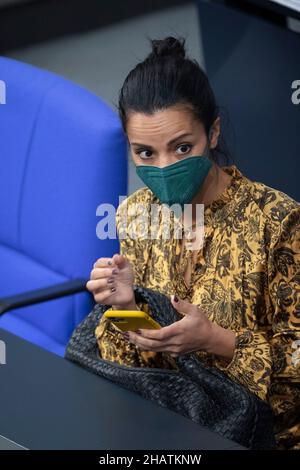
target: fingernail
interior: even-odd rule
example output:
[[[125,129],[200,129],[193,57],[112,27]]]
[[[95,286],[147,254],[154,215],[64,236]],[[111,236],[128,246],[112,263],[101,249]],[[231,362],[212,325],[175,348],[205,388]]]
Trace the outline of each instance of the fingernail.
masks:
[[[123,332],[123,336],[125,340],[126,339],[128,341],[130,339],[129,334],[128,332]]]
[[[116,291],[116,287],[111,287],[111,292],[115,292]]]
[[[112,274],[117,274],[118,272],[118,271],[115,267],[112,271]]]
[[[178,302],[179,299],[178,298],[176,294],[175,294],[173,298],[174,302]]]
[[[139,329],[137,330],[136,331],[137,334],[142,334],[141,330]]]
[[[110,284],[114,282],[114,279],[112,278],[108,278],[107,283],[108,283]]]

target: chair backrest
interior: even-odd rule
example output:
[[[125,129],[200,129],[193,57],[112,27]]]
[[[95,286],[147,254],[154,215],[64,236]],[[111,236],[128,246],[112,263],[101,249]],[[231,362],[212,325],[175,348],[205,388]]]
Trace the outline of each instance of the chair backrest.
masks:
[[[96,215],[96,207],[102,203],[110,203],[117,207],[120,195],[127,195],[127,169],[126,144],[119,120],[115,112],[101,99],[81,87],[50,72],[0,56],[0,80],[5,84],[6,104],[0,104],[0,155],[1,171],[0,194],[0,243],[23,253],[49,268],[70,278],[87,277],[95,260],[101,256],[108,256],[118,250],[118,241],[109,239],[99,240],[96,235],[96,226],[99,219]]]

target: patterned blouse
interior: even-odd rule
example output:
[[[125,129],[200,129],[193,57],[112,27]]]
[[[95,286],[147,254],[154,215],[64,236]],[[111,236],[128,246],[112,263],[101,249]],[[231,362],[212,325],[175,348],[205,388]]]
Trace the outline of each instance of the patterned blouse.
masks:
[[[224,371],[231,379],[247,387],[250,391],[269,403],[275,415],[275,431],[278,448],[300,449],[300,205],[284,193],[248,179],[233,165],[222,169],[232,177],[229,186],[209,205],[204,207],[204,239],[202,247],[197,251],[189,249],[183,238],[175,237],[174,230],[180,222],[175,215],[171,219],[170,239],[165,239],[166,226],[161,222],[155,237],[135,236],[145,223],[151,225],[148,219],[136,217],[136,206],[142,204],[149,208],[146,212],[150,215],[150,203],[162,207],[157,197],[146,187],[137,190],[120,204],[117,211],[116,220],[120,243],[120,252],[130,260],[134,268],[135,284],[157,290],[168,296],[175,294],[202,308],[211,321],[235,331],[237,339],[234,357],[229,361],[202,351],[197,352],[201,360]],[[174,360],[167,353],[141,352],[134,344],[126,342],[109,321],[102,318],[96,330],[99,348],[103,358],[128,365],[158,367],[176,367]],[[147,304],[138,306],[147,311]]]

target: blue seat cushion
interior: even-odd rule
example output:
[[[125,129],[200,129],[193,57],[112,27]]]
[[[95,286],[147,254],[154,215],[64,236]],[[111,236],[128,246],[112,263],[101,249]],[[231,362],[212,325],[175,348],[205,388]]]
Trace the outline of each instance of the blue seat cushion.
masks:
[[[66,344],[74,328],[91,309],[93,305],[92,297],[87,293],[80,293],[12,310],[0,316],[0,327],[51,351],[62,356]],[[0,244],[0,297],[5,297],[31,290],[40,288],[64,282],[68,280],[65,276],[57,273],[22,253],[11,248]]]

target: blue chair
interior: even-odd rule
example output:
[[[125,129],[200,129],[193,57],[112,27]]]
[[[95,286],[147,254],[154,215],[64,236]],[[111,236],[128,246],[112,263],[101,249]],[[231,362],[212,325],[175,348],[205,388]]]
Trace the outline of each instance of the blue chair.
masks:
[[[103,203],[110,203],[116,208],[119,202],[119,196],[127,195],[127,158],[126,143],[119,119],[112,109],[99,98],[81,87],[52,73],[8,58],[0,57],[0,78],[6,89],[6,104],[0,104],[0,154],[1,172],[0,195],[0,327],[59,355],[63,355],[66,344],[74,328],[89,312],[93,305],[93,298],[84,288],[93,264],[98,257],[111,255],[119,250],[118,239],[99,239],[96,234],[97,223],[101,220],[96,214],[97,207]]]

